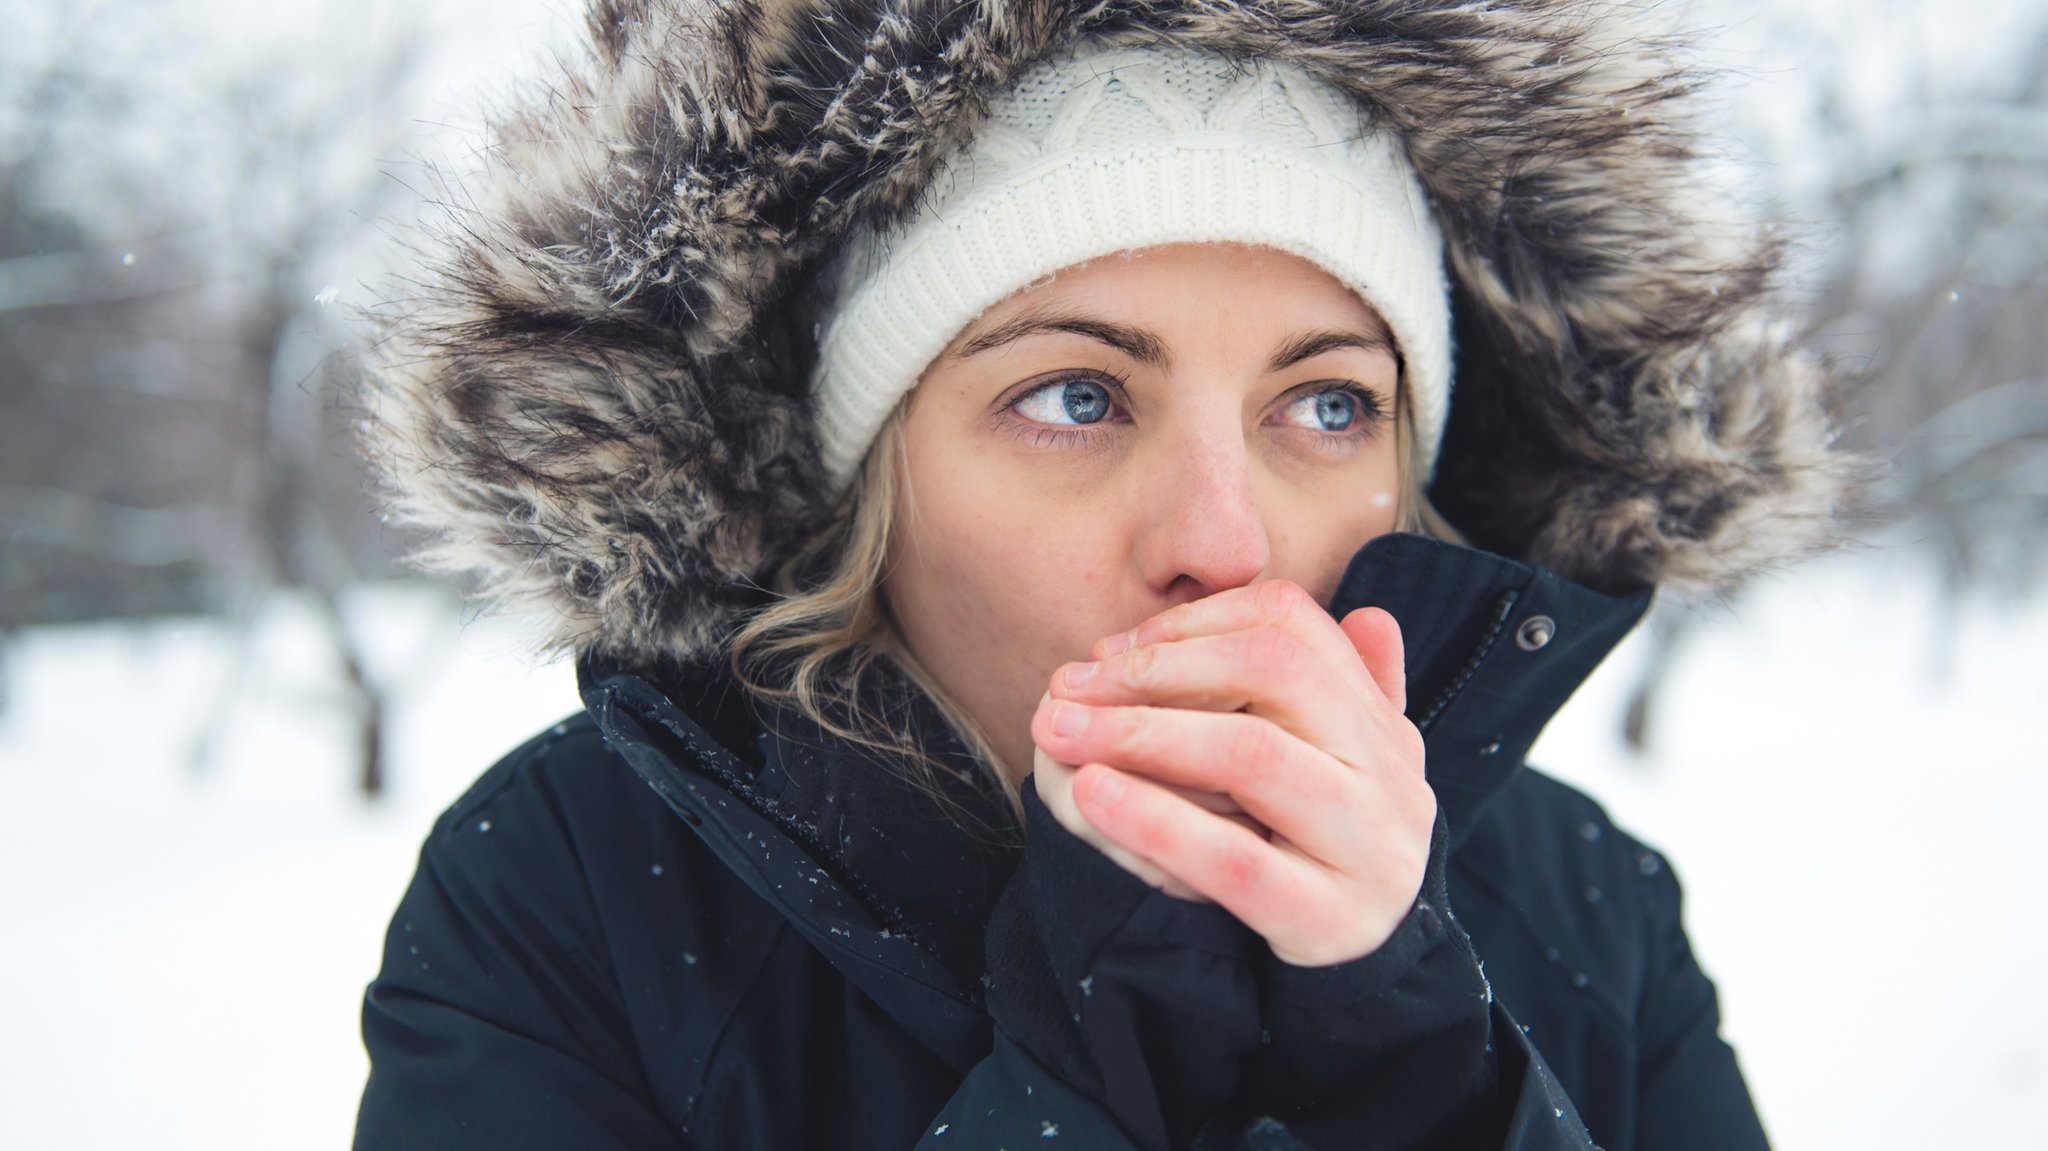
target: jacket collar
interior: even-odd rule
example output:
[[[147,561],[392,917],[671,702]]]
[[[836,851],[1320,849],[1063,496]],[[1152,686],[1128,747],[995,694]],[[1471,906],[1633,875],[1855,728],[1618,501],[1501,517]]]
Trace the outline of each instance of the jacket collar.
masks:
[[[1353,557],[1329,605],[1336,619],[1368,604],[1388,610],[1402,626],[1410,716],[1425,736],[1426,773],[1451,826],[1453,851],[1469,833],[1483,807],[1511,779],[1546,723],[1647,610],[1654,592],[1648,587],[1606,595],[1538,566],[1424,536],[1398,533],[1374,538]]]
[[[1022,851],[1014,836],[969,830],[861,749],[833,739],[789,709],[755,706],[719,675],[672,670],[655,676],[593,659],[578,667],[582,696],[612,746],[757,894],[778,908],[856,984],[900,1018],[921,1020],[931,1047],[948,1060],[971,1060],[979,1012],[980,929]],[[1545,722],[1648,608],[1651,592],[1604,595],[1538,567],[1424,536],[1399,534],[1376,538],[1355,554],[1329,605],[1338,619],[1359,606],[1378,605],[1396,616],[1405,639],[1410,714],[1424,732],[1429,777],[1459,844],[1486,803],[1511,779]],[[968,755],[928,703],[904,713],[942,760],[967,768]],[[1000,802],[958,780],[941,780],[949,799],[996,829],[1007,823]]]
[[[848,747],[821,753],[789,745],[738,690],[719,677],[674,672],[652,675],[595,659],[578,665],[580,694],[610,745],[746,887],[780,914],[848,980],[963,1075],[987,1045],[978,981],[962,975],[979,964],[978,938],[963,960],[956,936],[915,921],[915,911],[946,912],[946,899],[957,899],[954,915],[989,912],[995,896],[980,897],[977,889],[936,893],[927,881],[941,852],[963,850],[965,835],[938,841],[921,799]]]

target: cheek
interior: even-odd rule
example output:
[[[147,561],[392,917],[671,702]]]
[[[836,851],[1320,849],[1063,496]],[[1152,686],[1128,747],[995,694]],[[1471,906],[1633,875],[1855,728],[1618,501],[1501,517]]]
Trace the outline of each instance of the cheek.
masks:
[[[1326,602],[1353,556],[1370,540],[1396,529],[1399,510],[1399,472],[1390,452],[1384,457],[1363,462],[1348,476],[1318,475],[1312,483],[1279,483],[1275,505],[1283,510],[1271,518],[1273,555],[1272,574],[1291,578]]]
[[[1017,680],[1008,690],[1025,690],[1034,704],[1052,667],[1083,655],[1100,632],[1088,630],[1114,613],[1109,584],[1118,551],[1117,526],[1100,505],[1051,489],[1042,476],[977,451],[913,442],[911,510],[902,510],[892,542],[891,600],[914,651],[934,669]]]
[[[1081,614],[1082,590],[1100,586],[1107,565],[1099,555],[1106,542],[1092,537],[1084,514],[1059,502],[1022,496],[1009,486],[996,491],[963,482],[919,499],[920,516],[913,530],[926,590],[944,602],[953,623],[1011,649],[1028,636],[1044,640],[1063,631],[1065,622]]]

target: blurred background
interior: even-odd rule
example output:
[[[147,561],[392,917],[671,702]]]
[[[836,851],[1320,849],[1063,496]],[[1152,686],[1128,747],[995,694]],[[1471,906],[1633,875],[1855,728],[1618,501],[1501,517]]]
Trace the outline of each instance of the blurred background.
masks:
[[[360,997],[430,821],[500,754],[578,707],[568,665],[533,661],[519,620],[483,619],[397,566],[347,439],[352,417],[336,354],[442,188],[438,176],[488,146],[481,113],[574,44],[578,15],[568,0],[0,1],[0,852],[0,1149],[345,1147],[367,1065],[356,1029]],[[2040,717],[2048,701],[2048,251],[2048,5],[2007,0],[1696,0],[1686,9],[1718,65],[1728,193],[1769,201],[1798,241],[1790,280],[1818,340],[1858,378],[1845,438],[1892,457],[1882,511],[1852,549],[1709,603],[1661,605],[1552,724],[1531,761],[1579,784],[1667,855],[1687,886],[1687,922],[1774,1142],[1782,1148],[2048,1148],[2048,1004],[2034,980],[2048,956],[2048,777]]]

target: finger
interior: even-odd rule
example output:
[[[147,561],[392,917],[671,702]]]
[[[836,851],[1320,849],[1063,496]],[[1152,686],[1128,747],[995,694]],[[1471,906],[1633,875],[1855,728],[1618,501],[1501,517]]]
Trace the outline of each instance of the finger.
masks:
[[[1076,772],[1073,766],[1052,760],[1042,749],[1036,749],[1031,781],[1041,800],[1057,822],[1069,832],[1103,853],[1120,866],[1150,886],[1163,889],[1185,898],[1200,898],[1198,894],[1178,883],[1156,866],[1130,852],[1100,833],[1081,815],[1072,798],[1072,782]]]
[[[1391,614],[1378,607],[1363,607],[1350,612],[1338,625],[1350,640],[1378,688],[1396,711],[1406,714],[1405,652],[1399,625]]]
[[[1320,913],[1327,913],[1331,884],[1311,864],[1259,838],[1256,834],[1195,805],[1140,776],[1099,763],[1087,763],[1076,773],[1073,790],[1079,812],[1107,837],[1225,909],[1266,938],[1295,938],[1314,930]]]
[[[1361,866],[1371,836],[1406,807],[1385,797],[1388,786],[1406,786],[1407,772],[1360,771],[1264,719],[1248,714],[1145,707],[1093,708],[1067,701],[1054,701],[1040,708],[1032,723],[1033,738],[1049,757],[1067,763],[1102,762],[1164,784],[1224,793],[1256,821],[1324,865],[1343,872]]]
[[[1154,780],[1160,786],[1202,808],[1248,828],[1265,839],[1271,839],[1271,831],[1251,816],[1231,797],[1223,793]]]
[[[1349,763],[1362,766],[1372,749],[1367,734],[1375,725],[1363,717],[1364,705],[1345,707],[1342,688],[1332,688],[1329,666],[1287,629],[1260,624],[1250,629],[1147,644],[1094,663],[1065,665],[1052,679],[1048,696],[1095,706],[1147,705],[1215,712],[1245,711],[1268,720]],[[1379,698],[1379,688],[1365,685],[1359,690]]]
[[[1266,626],[1282,628],[1294,635],[1360,696],[1372,681],[1352,643],[1321,604],[1291,580],[1273,579],[1229,589],[1204,598],[1176,606],[1147,619],[1128,632],[1102,639],[1092,647],[1090,659],[1096,660],[1147,645]]]

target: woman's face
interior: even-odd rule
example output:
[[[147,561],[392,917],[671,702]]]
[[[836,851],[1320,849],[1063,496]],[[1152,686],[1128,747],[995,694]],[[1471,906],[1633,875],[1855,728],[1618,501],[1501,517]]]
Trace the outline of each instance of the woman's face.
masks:
[[[1393,418],[1398,370],[1387,327],[1371,307],[1317,265],[1276,249],[1232,243],[1187,243],[1115,254],[1067,268],[993,306],[957,335],[921,376],[906,416],[904,469],[883,592],[905,640],[922,663],[989,733],[1013,780],[1032,769],[1031,716],[1055,668],[1087,656],[1092,643],[1177,604],[1264,579],[1291,579],[1326,604],[1354,551],[1395,524],[1398,479]]]

